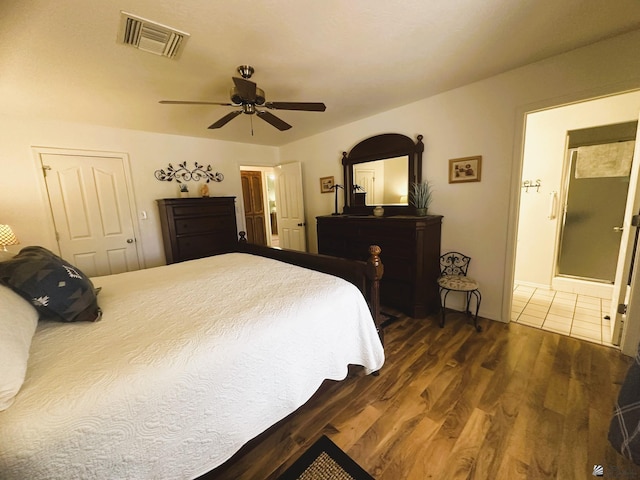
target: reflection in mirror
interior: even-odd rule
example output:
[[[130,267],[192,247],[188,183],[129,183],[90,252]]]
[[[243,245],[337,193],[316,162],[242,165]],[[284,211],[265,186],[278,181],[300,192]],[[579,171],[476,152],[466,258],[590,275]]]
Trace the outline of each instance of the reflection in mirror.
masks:
[[[407,194],[411,184],[421,181],[423,144],[421,135],[417,135],[417,142],[404,134],[388,133],[366,138],[354,146],[349,153],[343,152],[344,205],[343,213],[354,215],[373,215],[374,206],[384,205],[385,216],[415,214],[415,208],[408,203]]]
[[[392,158],[357,164],[353,165],[354,183],[361,188],[357,193],[364,194],[364,205],[408,205],[408,190],[407,179],[409,175],[408,168],[409,164],[407,156]]]

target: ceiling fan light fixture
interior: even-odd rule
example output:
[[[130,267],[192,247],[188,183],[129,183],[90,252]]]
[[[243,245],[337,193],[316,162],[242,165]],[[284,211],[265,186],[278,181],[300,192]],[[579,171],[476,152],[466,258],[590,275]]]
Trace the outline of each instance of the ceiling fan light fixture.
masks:
[[[256,88],[256,95],[255,104],[258,105],[262,105],[265,103],[266,97],[265,99],[265,94],[263,90],[259,88]]]
[[[238,90],[235,86],[230,89],[230,98],[232,103],[236,105],[241,105],[246,103]],[[254,103],[257,105],[263,105],[266,100],[265,94],[263,90],[259,88],[256,88],[256,97]]]
[[[230,99],[233,104],[237,105],[241,105],[243,102],[242,103],[242,98],[237,88],[235,86],[231,88],[230,93]]]

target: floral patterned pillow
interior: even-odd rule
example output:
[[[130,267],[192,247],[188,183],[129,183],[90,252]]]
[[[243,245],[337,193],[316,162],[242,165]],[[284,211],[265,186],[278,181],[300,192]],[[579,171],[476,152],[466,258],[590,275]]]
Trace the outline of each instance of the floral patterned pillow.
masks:
[[[43,247],[35,246],[30,246],[22,249],[16,256],[11,259],[0,263],[0,282],[13,290],[32,304],[38,312],[41,319],[48,319],[66,322],[85,321],[96,321],[100,319],[102,313],[97,302],[97,294],[90,279],[78,269]]]

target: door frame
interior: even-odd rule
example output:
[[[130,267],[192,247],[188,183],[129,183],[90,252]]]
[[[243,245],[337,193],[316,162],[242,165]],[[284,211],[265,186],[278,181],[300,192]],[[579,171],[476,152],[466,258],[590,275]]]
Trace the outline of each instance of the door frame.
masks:
[[[82,156],[87,157],[106,157],[115,158],[121,161],[125,177],[125,183],[129,200],[128,209],[131,217],[134,233],[136,239],[135,246],[140,268],[145,269],[146,265],[142,243],[139,222],[131,173],[130,162],[128,154],[123,152],[101,151],[64,148],[54,147],[32,146],[35,166],[38,172],[38,182],[46,212],[47,223],[44,227],[52,245],[56,245],[57,255],[61,254],[60,248],[56,234],[55,224],[48,191],[43,170],[42,156],[47,154],[54,155]]]
[[[515,123],[512,159],[512,165],[509,194],[509,207],[507,227],[507,237],[504,268],[501,319],[504,323],[509,323],[513,296],[513,289],[515,277],[518,226],[520,206],[521,184],[523,169],[526,123],[526,119],[528,114],[540,111],[593,100],[600,98],[637,92],[640,88],[635,80],[622,83],[605,85],[601,87],[587,91],[583,91],[569,96],[557,97],[522,105],[515,109]],[[620,347],[621,351],[627,355],[631,356],[635,355],[640,334],[640,321],[625,326]],[[640,293],[630,300],[629,308],[640,308]],[[637,276],[632,279],[632,286]]]

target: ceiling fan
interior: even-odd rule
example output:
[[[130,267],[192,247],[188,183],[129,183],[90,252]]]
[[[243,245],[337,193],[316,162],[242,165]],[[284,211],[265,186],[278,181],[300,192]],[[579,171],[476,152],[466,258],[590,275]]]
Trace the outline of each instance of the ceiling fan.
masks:
[[[326,108],[325,104],[320,102],[266,102],[265,93],[254,82],[249,80],[254,72],[254,67],[247,65],[241,65],[236,69],[242,78],[232,77],[235,86],[231,88],[230,97],[231,103],[198,101],[160,100],[160,104],[205,105],[215,105],[241,107],[241,109],[227,114],[207,128],[212,129],[220,128],[239,115],[243,113],[250,115],[256,115],[279,130],[283,131],[292,128],[289,124],[266,110],[258,110],[257,106],[275,110],[291,110],[324,112]]]

